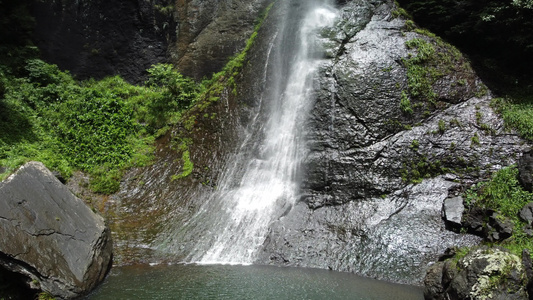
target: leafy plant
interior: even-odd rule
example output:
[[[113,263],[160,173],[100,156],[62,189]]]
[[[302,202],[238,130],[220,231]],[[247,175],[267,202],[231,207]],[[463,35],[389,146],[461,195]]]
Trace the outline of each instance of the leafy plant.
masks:
[[[502,243],[502,245],[510,250],[517,255],[521,255],[522,249],[527,248],[533,251],[533,241],[524,233],[523,228],[526,225],[518,216],[519,211],[528,203],[533,201],[533,194],[522,189],[517,179],[518,171],[515,165],[502,169],[493,174],[490,180],[473,186],[465,193],[465,203],[468,205],[474,205],[480,207],[497,211],[505,217],[512,221],[514,225],[513,236]]]

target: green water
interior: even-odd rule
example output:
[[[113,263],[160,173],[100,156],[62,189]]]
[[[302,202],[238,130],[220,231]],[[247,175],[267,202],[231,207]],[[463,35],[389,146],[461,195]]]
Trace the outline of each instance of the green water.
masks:
[[[360,277],[352,274],[313,269],[272,267],[268,266],[189,265],[160,265],[156,266],[133,266],[114,268],[103,284],[85,300],[110,299],[116,300],[125,299],[292,299],[320,299],[403,300],[410,300],[423,299],[422,289],[416,287],[389,283]]]

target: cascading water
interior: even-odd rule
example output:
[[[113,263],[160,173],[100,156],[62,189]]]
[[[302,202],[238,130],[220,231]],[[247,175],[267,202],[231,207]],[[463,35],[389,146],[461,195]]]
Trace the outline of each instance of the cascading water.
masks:
[[[265,77],[274,76],[261,79],[269,84],[265,88],[266,93],[261,96],[260,104],[265,109],[260,109],[250,127],[250,132],[232,161],[226,168],[217,189],[191,219],[181,228],[180,232],[188,232],[189,238],[195,239],[185,261],[201,263],[211,263],[248,264],[254,262],[254,255],[264,242],[271,223],[279,218],[290,209],[298,197],[300,177],[299,172],[300,162],[306,154],[303,125],[312,103],[313,85],[313,76],[321,62],[319,33],[321,28],[332,25],[337,13],[327,0],[288,0],[284,2],[289,5],[289,11],[277,37],[277,42],[272,42],[268,57]],[[301,20],[293,20],[294,16],[301,16]],[[271,57],[270,52],[276,53]],[[266,112],[267,116],[260,116]]]

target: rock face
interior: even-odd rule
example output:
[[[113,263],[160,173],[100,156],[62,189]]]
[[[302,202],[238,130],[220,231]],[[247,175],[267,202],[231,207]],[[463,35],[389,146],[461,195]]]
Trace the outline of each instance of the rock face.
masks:
[[[225,0],[182,0],[178,1],[158,0],[153,1],[133,0],[91,1],[85,0],[68,2],[55,0],[33,2],[33,12],[36,22],[34,39],[45,60],[71,72],[81,79],[92,77],[99,78],[119,74],[129,81],[138,83],[143,81],[147,75],[146,71],[152,64],[173,61],[182,73],[200,80],[204,77],[220,70],[232,55],[244,48],[246,39],[253,31],[254,23],[270,1],[266,0],[241,1]]]
[[[455,49],[422,30],[417,30],[397,12],[393,1],[383,0],[336,1],[341,14],[336,25],[320,32],[327,45],[323,52],[323,63],[316,77],[314,106],[306,126],[308,149],[302,172],[304,176],[300,200],[272,225],[256,259],[256,263],[322,268],[356,273],[397,282],[421,284],[428,266],[447,248],[455,246],[470,246],[480,242],[480,238],[470,234],[460,234],[448,231],[442,217],[443,202],[450,197],[457,197],[461,190],[504,166],[513,164],[524,148],[519,137],[504,130],[503,121],[489,106],[492,97],[465,60]],[[188,220],[201,209],[203,202],[216,187],[223,171],[222,162],[246,164],[232,161],[233,144],[239,145],[249,119],[248,111],[260,106],[260,92],[265,89],[266,57],[275,57],[273,41],[277,33],[276,17],[298,7],[298,0],[276,2],[250,53],[242,74],[236,77],[236,94],[227,88],[207,115],[217,112],[215,119],[197,117],[199,126],[194,129],[194,148],[190,152],[195,165],[193,176],[173,183],[170,177],[181,169],[169,145],[158,148],[159,159],[154,166],[131,172],[113,201],[122,215],[150,215],[160,208],[170,212],[166,217],[158,217],[155,225],[136,233],[135,240],[158,247],[157,242],[177,245],[176,253],[188,247],[164,231],[165,224],[186,224],[178,230],[191,230]],[[421,63],[416,69],[431,68],[426,75],[440,74],[434,78],[424,77],[430,84],[426,90],[416,89],[412,65],[416,56]],[[419,57],[429,46],[440,60],[429,61]],[[449,65],[438,65],[438,61],[450,61]],[[159,239],[147,238],[159,234]]]
[[[173,4],[169,4],[164,1],[154,1],[132,0],[67,1],[47,0],[32,2],[35,21],[34,40],[46,61],[56,64],[63,69],[67,69],[79,79],[85,79],[90,77],[101,78],[106,76],[119,75],[132,82],[141,82],[147,74],[145,70],[153,64],[168,61],[167,46],[174,41],[176,24],[173,15],[174,9]]]
[[[468,232],[479,236],[490,242],[502,241],[510,237],[513,232],[513,223],[509,219],[504,217],[493,210],[480,208],[475,207],[466,212],[463,217],[462,225]]]
[[[254,29],[254,24],[271,0],[246,0],[242,1],[228,0],[183,0],[177,2],[178,37],[175,43],[171,48],[172,61],[176,64],[182,73],[200,80],[204,77],[221,70],[231,56],[240,51],[244,46],[246,41]]]
[[[470,185],[480,176],[515,162],[516,154],[522,151],[518,137],[503,130],[503,122],[489,106],[491,98],[464,59],[454,54],[448,72],[443,71],[438,78],[426,79],[434,81],[422,97],[417,97],[412,86],[413,75],[408,62],[419,53],[412,46],[413,41],[426,43],[444,57],[455,50],[420,30],[412,30],[401,17],[394,17],[396,8],[391,1],[349,1],[341,9],[341,20],[325,36],[331,43],[325,54],[329,59],[323,66],[316,79],[317,99],[307,127],[310,151],[305,164],[306,172],[301,201],[285,216],[273,225],[259,261],[265,263],[324,268],[360,273],[365,275],[399,282],[421,283],[428,264],[451,245],[471,245],[480,240],[470,236],[448,232],[441,217],[443,201],[452,195],[451,191]],[[408,97],[413,110],[402,108],[402,100]]]
[[[445,221],[452,228],[456,228],[461,226],[461,222],[464,210],[463,199],[462,197],[451,197],[453,198],[448,198],[444,201],[443,210],[443,217]]]
[[[464,257],[458,260],[450,259],[444,262],[437,263],[429,268],[425,281],[425,286],[424,297],[428,300],[433,300],[490,299],[528,299],[528,295],[525,287],[527,282],[527,277],[521,259],[502,248],[481,248],[470,252]]]
[[[29,288],[47,292],[56,297],[63,299],[78,297],[88,292],[103,280],[110,266],[112,253],[112,245],[109,231],[102,218],[91,211],[81,200],[77,198],[39,162],[29,162],[0,184],[0,227],[2,233],[0,247],[0,267],[18,275]]]

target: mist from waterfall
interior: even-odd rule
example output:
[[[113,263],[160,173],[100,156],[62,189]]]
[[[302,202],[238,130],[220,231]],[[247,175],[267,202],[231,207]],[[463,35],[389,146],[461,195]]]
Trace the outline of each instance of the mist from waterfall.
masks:
[[[257,114],[250,125],[249,133],[240,147],[239,151],[227,165],[215,191],[190,220],[179,229],[178,235],[186,231],[194,244],[187,254],[185,261],[208,264],[249,264],[253,262],[256,253],[264,242],[271,223],[283,216],[299,198],[299,184],[301,180],[300,165],[307,152],[304,137],[304,124],[313,102],[313,78],[321,62],[322,57],[319,34],[322,28],[333,25],[336,16],[336,12],[329,0],[287,0],[281,1],[288,5],[288,12],[268,50],[264,78],[258,79],[268,84],[259,100],[262,109],[258,109]]]

